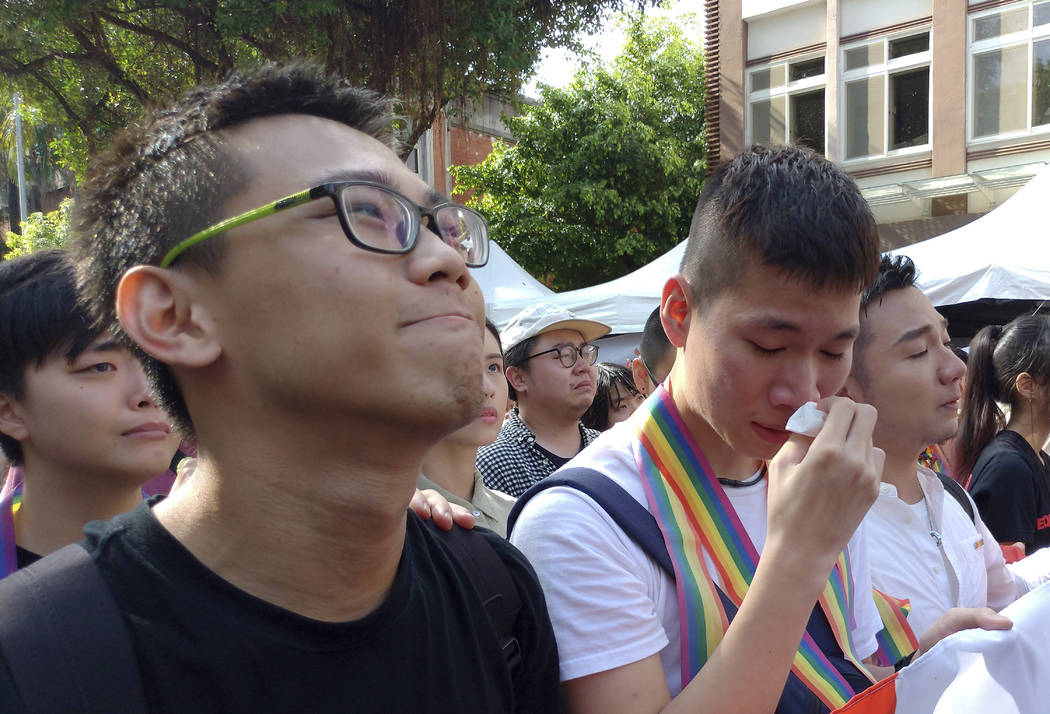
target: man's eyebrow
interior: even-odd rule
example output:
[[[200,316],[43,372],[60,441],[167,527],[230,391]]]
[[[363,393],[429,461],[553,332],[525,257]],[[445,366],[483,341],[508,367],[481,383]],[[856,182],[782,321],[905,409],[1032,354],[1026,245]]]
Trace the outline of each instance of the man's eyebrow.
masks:
[[[896,341],[893,346],[896,346],[923,336],[934,332],[936,328],[934,324],[927,324],[904,332]]]
[[[351,181],[367,181],[389,187],[394,190],[398,190],[395,186],[389,174],[380,170],[338,170],[320,177],[315,185]],[[450,197],[437,191],[429,186],[424,197],[427,205],[435,205],[443,203],[454,203]]]
[[[499,353],[493,353],[485,356],[485,360],[494,360],[496,359],[503,360],[503,355]]]
[[[750,326],[757,329],[771,331],[779,331],[797,333],[802,331],[800,326],[794,323],[772,316],[762,316],[750,322]],[[855,339],[859,332],[859,326],[855,325],[842,331],[830,340],[837,341],[851,339]]]

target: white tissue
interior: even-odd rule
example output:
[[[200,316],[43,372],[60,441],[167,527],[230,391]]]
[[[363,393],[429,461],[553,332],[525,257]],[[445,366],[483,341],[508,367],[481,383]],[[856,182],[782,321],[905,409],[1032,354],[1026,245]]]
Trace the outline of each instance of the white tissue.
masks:
[[[785,429],[794,433],[814,437],[818,434],[826,419],[826,413],[818,409],[815,402],[806,402],[788,419]]]

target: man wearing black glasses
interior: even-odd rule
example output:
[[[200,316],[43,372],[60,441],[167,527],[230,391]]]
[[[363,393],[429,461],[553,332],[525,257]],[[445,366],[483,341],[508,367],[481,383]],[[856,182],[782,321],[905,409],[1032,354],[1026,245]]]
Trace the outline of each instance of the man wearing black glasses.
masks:
[[[594,399],[596,383],[595,364],[599,348],[592,341],[608,333],[611,329],[602,323],[578,318],[569,310],[551,303],[539,303],[526,308],[516,315],[500,335],[505,347],[506,374],[511,396],[518,404],[507,418],[496,442],[479,450],[476,464],[488,487],[517,496],[567,462],[595,438],[598,432],[585,428],[579,420]]]
[[[425,454],[441,438],[476,418],[481,407],[482,298],[466,268],[486,263],[489,239],[484,219],[431,190],[389,149],[391,120],[381,99],[300,64],[234,73],[220,85],[194,89],[168,111],[154,113],[115,144],[80,193],[77,224],[85,294],[102,328],[111,329],[140,354],[162,403],[180,429],[198,440],[199,460],[193,476],[169,497],[88,529],[84,548],[116,610],[115,642],[124,639],[131,668],[112,664],[102,684],[129,695],[90,711],[297,712],[393,711],[540,712],[562,710],[553,635],[536,579],[523,556],[494,534],[461,534],[487,544],[498,597],[519,600],[517,609],[482,606],[480,580],[449,545],[406,510]],[[0,712],[73,710],[32,704],[12,679],[17,660],[0,658]],[[64,679],[57,657],[42,664],[58,683]]]

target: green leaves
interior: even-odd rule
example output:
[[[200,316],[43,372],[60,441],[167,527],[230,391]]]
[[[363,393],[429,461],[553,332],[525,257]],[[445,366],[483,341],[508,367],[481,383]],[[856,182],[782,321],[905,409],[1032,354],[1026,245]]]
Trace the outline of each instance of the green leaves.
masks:
[[[67,128],[70,142],[84,142],[82,147],[67,146],[59,155],[78,157],[98,151],[112,133],[132,121],[148,102],[161,102],[193,85],[221,78],[234,68],[264,60],[308,58],[358,84],[401,99],[400,111],[411,120],[404,142],[411,147],[449,102],[476,98],[487,92],[512,97],[535,65],[544,46],[573,45],[578,32],[596,29],[604,11],[644,6],[648,0],[491,0],[482,4],[472,0],[196,0],[5,0],[0,11],[0,97],[20,89],[26,104],[40,108],[49,123]]]
[[[514,145],[498,143],[482,165],[453,167],[457,190],[475,192],[470,204],[489,217],[494,237],[507,252],[533,274],[557,290],[573,289],[616,278],[649,262],[685,237],[704,178],[704,67],[701,49],[686,39],[683,30],[666,21],[639,18],[628,27],[626,46],[610,67],[591,62],[583,66],[568,89],[541,87],[540,101],[505,121],[518,143]]]
[[[7,235],[7,252],[3,257],[7,259],[27,255],[39,250],[60,249],[65,247],[68,236],[72,199],[65,199],[57,210],[47,213],[36,212],[29,215],[21,224],[21,235],[12,232]]]

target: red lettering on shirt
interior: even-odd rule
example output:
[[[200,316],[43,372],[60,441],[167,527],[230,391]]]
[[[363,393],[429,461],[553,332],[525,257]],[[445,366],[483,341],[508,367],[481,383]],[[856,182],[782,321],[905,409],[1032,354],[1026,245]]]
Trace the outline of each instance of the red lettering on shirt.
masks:
[[[1037,520],[1037,530],[1042,530],[1050,527],[1050,514],[1041,516]]]

